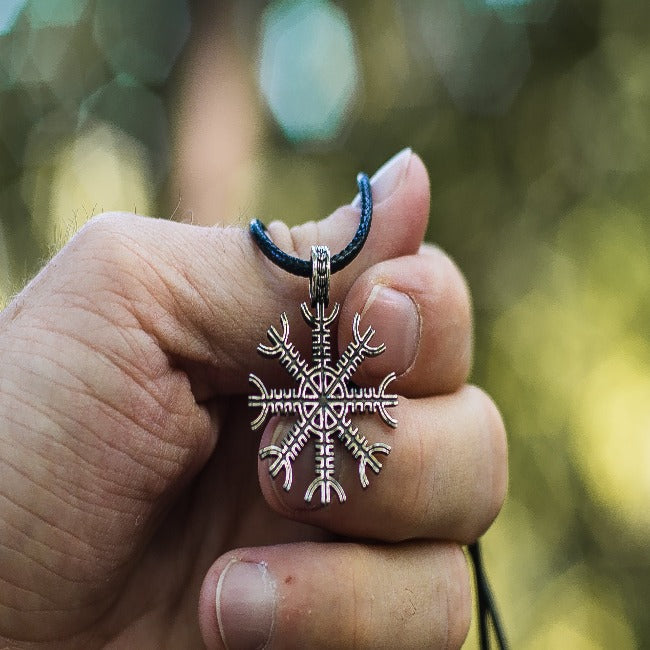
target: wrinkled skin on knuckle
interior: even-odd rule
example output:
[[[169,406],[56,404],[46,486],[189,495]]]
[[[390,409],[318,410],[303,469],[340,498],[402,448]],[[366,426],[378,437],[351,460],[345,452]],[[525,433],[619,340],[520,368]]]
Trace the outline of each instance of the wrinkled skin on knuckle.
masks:
[[[198,238],[197,227],[162,227],[153,220],[124,215],[110,215],[99,219],[95,227],[90,229],[90,247],[100,251],[94,258],[95,266],[122,300],[143,331],[148,332],[173,363],[189,362],[217,366],[224,363],[224,352],[216,342],[215,332],[219,332],[222,339],[242,337],[241,322],[223,305],[233,305],[249,298],[251,281],[255,285],[248,260],[251,244],[239,228],[202,228]],[[242,340],[242,346],[249,342]]]
[[[78,265],[78,291],[85,292],[95,289],[102,295],[106,292],[107,303],[112,307],[120,301],[141,323],[148,315],[151,320],[155,317],[155,306],[164,296],[166,288],[156,270],[157,262],[154,255],[155,249],[151,242],[145,240],[142,232],[138,228],[138,217],[120,214],[103,215],[88,223],[69,244],[71,260],[70,265]]]
[[[506,430],[502,416],[495,402],[483,391],[483,406],[488,429],[488,448],[492,460],[489,481],[490,488],[488,492],[489,498],[486,510],[486,521],[481,534],[489,528],[501,511],[507,494],[508,484],[508,450]]]
[[[459,534],[455,539],[467,544],[474,542],[486,532],[496,519],[503,505],[507,493],[508,477],[508,453],[505,426],[497,406],[489,395],[482,389],[473,385],[466,385],[463,389],[471,404],[473,417],[480,429],[480,435],[475,443],[473,464],[479,469],[480,482],[474,484],[471,492],[472,500],[466,504],[476,515],[460,519],[456,523]]]
[[[471,295],[466,281],[461,271],[450,257],[439,249],[433,249],[433,254],[438,260],[435,274],[430,272],[425,284],[426,290],[442,292],[437,298],[437,302],[445,307],[444,313],[440,315],[440,320],[445,323],[446,333],[440,339],[445,341],[446,348],[433,350],[439,362],[443,359],[447,366],[456,370],[455,375],[449,376],[447,390],[454,391],[463,385],[470,373],[473,357],[473,321]]]
[[[279,625],[272,647],[353,648],[357,649],[384,648],[459,648],[466,635],[470,611],[469,573],[461,548],[450,544],[436,550],[427,543],[412,542],[399,548],[391,545],[353,548],[343,565],[324,562],[323,578],[325,584],[319,594],[295,601],[287,597],[285,609],[280,612]],[[317,606],[320,615],[312,615]]]

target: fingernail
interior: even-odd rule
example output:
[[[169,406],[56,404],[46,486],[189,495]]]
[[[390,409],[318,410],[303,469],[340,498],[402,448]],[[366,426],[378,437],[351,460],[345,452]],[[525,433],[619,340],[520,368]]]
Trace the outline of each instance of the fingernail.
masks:
[[[277,595],[275,581],[264,564],[260,563],[244,562],[235,560],[229,564],[219,578],[216,591],[216,607],[218,623],[222,641],[228,650],[261,650],[268,644],[274,627]]]
[[[406,294],[384,285],[374,285],[361,314],[361,323],[374,328],[376,332],[372,344],[376,345],[383,342],[388,342],[385,352],[381,355],[382,367],[391,368],[398,376],[408,371],[415,361],[417,355],[420,339],[420,316],[415,302]],[[391,346],[390,341],[395,341]]]
[[[386,199],[395,191],[404,177],[412,154],[412,149],[407,147],[395,155],[382,165],[376,173],[372,176],[371,180],[373,203],[377,204]],[[360,205],[360,196],[358,193],[352,203],[353,207]]]

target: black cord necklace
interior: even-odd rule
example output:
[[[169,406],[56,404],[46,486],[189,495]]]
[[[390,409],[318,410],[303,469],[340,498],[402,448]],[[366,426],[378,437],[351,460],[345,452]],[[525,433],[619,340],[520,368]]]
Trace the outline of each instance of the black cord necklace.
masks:
[[[478,606],[478,614],[479,636],[482,650],[489,650],[490,646],[490,640],[488,628],[488,619],[491,619],[497,641],[498,647],[502,650],[507,650],[507,643],[504,630],[497,611],[495,600],[493,595],[484,569],[480,547],[480,542],[478,540],[468,546],[469,554],[473,564]]]
[[[282,334],[272,326],[266,331],[271,345],[259,344],[258,351],[264,356],[277,359],[299,385],[293,389],[267,389],[261,380],[251,372],[249,379],[260,393],[249,397],[249,406],[261,409],[251,426],[254,430],[261,427],[269,415],[295,415],[297,420],[279,444],[262,448],[259,453],[261,459],[272,458],[268,471],[273,478],[284,470],[284,490],[290,491],[292,483],[292,464],[304,448],[310,436],[315,436],[315,477],[305,492],[305,500],[309,503],[318,491],[322,505],[329,504],[335,494],[341,502],[346,500],[345,490],[335,477],[333,444],[335,436],[359,464],[359,478],[364,489],[369,485],[367,468],[379,475],[382,465],[376,454],[388,455],[392,449],[385,443],[370,443],[351,422],[349,416],[351,412],[377,413],[386,424],[396,428],[397,422],[386,410],[397,405],[398,395],[386,394],[386,388],[397,376],[391,371],[377,388],[359,388],[350,381],[351,376],[366,357],[377,356],[385,350],[385,344],[374,346],[369,343],[376,332],[370,326],[363,335],[359,330],[360,315],[356,314],[353,323],[353,340],[336,363],[332,363],[330,327],[340,312],[338,303],[326,314],[329,303],[329,287],[331,274],[343,269],[358,255],[368,236],[372,220],[373,204],[370,182],[366,174],[359,173],[357,182],[361,198],[361,211],[359,227],[352,240],[343,250],[332,257],[326,246],[312,246],[310,262],[287,254],[272,242],[263,223],[256,219],[250,222],[250,233],[263,254],[276,265],[294,275],[310,278],[309,290],[311,309],[304,301],[301,305],[302,316],[312,330],[312,365],[308,364],[289,340],[289,326],[286,313],[281,314]],[[492,620],[499,647],[505,650],[506,642],[483,566],[478,541],[468,547],[474,568],[478,603],[480,643],[484,650],[489,649],[488,618]]]
[[[348,245],[340,252],[331,258],[331,273],[338,272],[354,260],[364,245],[370,230],[373,210],[373,206],[370,182],[367,175],[360,172],[357,176],[357,182],[361,197],[361,210],[360,221],[357,231]],[[310,277],[312,272],[312,266],[310,262],[289,255],[277,247],[268,236],[265,225],[259,219],[253,219],[250,224],[250,233],[264,255],[274,263],[287,272],[303,277]]]

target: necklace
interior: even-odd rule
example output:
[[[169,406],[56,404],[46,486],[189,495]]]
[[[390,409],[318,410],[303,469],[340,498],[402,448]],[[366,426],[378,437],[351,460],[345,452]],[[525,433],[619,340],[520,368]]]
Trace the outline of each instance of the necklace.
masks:
[[[266,332],[271,345],[260,344],[257,349],[262,356],[276,358],[298,385],[294,388],[266,388],[261,379],[251,373],[249,377],[259,394],[249,396],[248,406],[260,408],[260,412],[251,424],[253,430],[259,429],[270,415],[295,416],[295,421],[279,443],[266,446],[258,452],[261,459],[272,459],[268,470],[274,479],[284,470],[283,489],[290,491],[293,479],[293,463],[311,437],[314,441],[315,457],[315,476],[305,492],[305,501],[309,503],[318,491],[322,505],[330,504],[334,493],[341,503],[347,499],[344,489],[336,477],[334,446],[337,439],[358,463],[359,480],[365,489],[369,484],[367,468],[379,475],[382,465],[377,454],[389,455],[391,447],[383,442],[370,443],[349,418],[352,413],[377,413],[388,426],[397,427],[397,422],[386,410],[397,405],[397,395],[386,393],[387,387],[397,376],[390,372],[377,388],[357,387],[351,377],[365,358],[379,355],[386,349],[384,344],[370,345],[375,332],[372,326],[360,333],[360,314],[355,314],[352,327],[353,339],[335,362],[332,356],[331,326],[339,314],[339,305],[335,303],[328,313],[330,279],[332,274],[347,266],[361,250],[368,236],[372,218],[372,195],[368,178],[365,174],[358,174],[357,181],[361,197],[361,212],[359,228],[350,243],[339,253],[331,257],[327,246],[312,246],[310,262],[287,255],[271,241],[263,224],[257,219],[250,223],[250,232],[263,253],[274,263],[290,273],[309,278],[310,307],[305,301],[301,305],[302,316],[312,331],[312,363],[308,363],[289,340],[289,324],[285,311],[281,315],[282,333],[272,326]]]
[[[293,477],[293,463],[312,437],[315,442],[315,477],[306,490],[305,501],[310,502],[318,490],[322,505],[331,504],[333,492],[342,503],[346,500],[345,492],[335,475],[334,442],[336,438],[358,462],[359,478],[364,489],[369,485],[367,468],[378,474],[383,467],[376,454],[389,455],[391,447],[384,443],[370,443],[352,423],[349,416],[353,413],[378,413],[386,424],[396,428],[397,422],[385,409],[397,406],[397,395],[386,394],[387,387],[396,377],[394,372],[389,373],[377,388],[360,388],[351,381],[352,375],[366,357],[380,355],[385,349],[385,345],[372,346],[370,342],[375,333],[370,326],[362,335],[359,330],[360,314],[356,313],[353,322],[353,340],[333,364],[332,359],[330,327],[339,314],[339,305],[335,303],[328,314],[330,276],[350,263],[360,251],[366,241],[371,225],[373,206],[369,178],[364,174],[358,174],[357,179],[361,200],[360,224],[354,237],[342,251],[332,257],[326,246],[312,246],[310,262],[286,254],[271,241],[262,222],[253,219],[250,224],[251,236],[265,256],[285,271],[309,279],[310,308],[304,301],[301,305],[302,316],[312,331],[312,365],[308,364],[289,340],[289,325],[286,313],[281,313],[282,334],[273,326],[268,328],[267,335],[271,345],[260,344],[257,349],[263,357],[276,358],[298,385],[295,389],[267,389],[261,379],[251,373],[249,378],[260,394],[249,396],[248,404],[261,410],[250,426],[257,431],[264,423],[268,415],[295,416],[295,421],[278,445],[272,444],[260,449],[260,459],[272,458],[268,471],[274,479],[284,470],[283,488],[287,491],[291,489]],[[490,644],[488,624],[491,619],[499,649],[508,648],[504,632],[483,566],[479,540],[468,546],[474,570],[477,596],[480,648],[487,650]]]

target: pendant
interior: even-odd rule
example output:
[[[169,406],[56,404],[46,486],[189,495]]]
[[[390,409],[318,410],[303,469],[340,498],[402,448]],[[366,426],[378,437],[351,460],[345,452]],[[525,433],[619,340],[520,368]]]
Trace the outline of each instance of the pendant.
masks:
[[[249,397],[248,405],[262,409],[251,425],[253,430],[259,429],[269,415],[295,416],[295,421],[279,444],[266,446],[258,452],[261,459],[272,458],[268,471],[274,479],[284,469],[283,489],[289,491],[292,484],[292,464],[312,437],[315,441],[315,477],[306,490],[305,501],[310,502],[318,490],[322,505],[331,503],[333,490],[341,503],[346,500],[345,491],[335,476],[334,444],[337,439],[358,463],[359,479],[365,489],[368,485],[367,468],[378,474],[383,467],[376,454],[389,454],[391,447],[383,443],[370,443],[351,422],[350,415],[354,413],[378,413],[385,423],[394,428],[398,423],[385,409],[398,405],[397,395],[386,393],[387,386],[397,377],[394,372],[389,373],[377,388],[359,388],[350,379],[365,358],[379,355],[386,349],[384,344],[369,345],[376,331],[370,327],[362,335],[359,331],[360,315],[356,313],[353,322],[353,339],[337,360],[332,359],[330,327],[339,314],[339,304],[334,304],[329,313],[330,254],[327,247],[315,246],[311,248],[310,309],[305,301],[301,305],[302,316],[312,331],[312,364],[308,364],[289,340],[289,325],[286,313],[281,313],[282,334],[272,325],[266,332],[271,345],[260,344],[256,350],[265,357],[276,358],[297,383],[297,388],[267,388],[257,376],[251,373],[248,378],[260,393]]]

